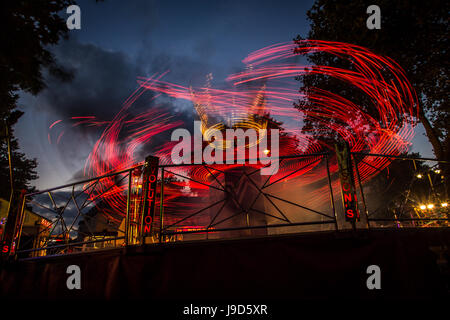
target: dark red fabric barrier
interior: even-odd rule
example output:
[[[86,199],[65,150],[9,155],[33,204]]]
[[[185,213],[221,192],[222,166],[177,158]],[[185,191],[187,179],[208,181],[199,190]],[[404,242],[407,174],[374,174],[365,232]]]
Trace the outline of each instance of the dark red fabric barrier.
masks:
[[[340,299],[361,298],[425,298],[444,297],[448,295],[448,262],[450,242],[450,233],[448,229],[376,230],[352,232],[339,232],[269,237],[265,238],[166,244],[159,246],[132,247],[125,249],[56,257],[49,257],[11,263],[3,266],[0,273],[0,294],[2,298],[76,299],[113,299],[117,298],[174,299],[274,299],[323,298],[336,297]],[[68,290],[66,286],[66,268],[73,263],[81,268],[81,290]],[[381,270],[381,290],[369,290],[366,285],[368,265],[377,264]]]

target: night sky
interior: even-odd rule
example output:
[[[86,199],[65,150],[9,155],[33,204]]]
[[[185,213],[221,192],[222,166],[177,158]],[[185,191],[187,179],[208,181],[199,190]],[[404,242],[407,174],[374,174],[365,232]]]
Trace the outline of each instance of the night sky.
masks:
[[[54,121],[75,116],[94,116],[109,121],[120,109],[123,102],[137,87],[137,77],[146,77],[158,72],[170,71],[164,79],[182,85],[204,85],[206,74],[213,73],[213,86],[222,84],[226,76],[243,69],[242,60],[251,52],[272,44],[289,41],[299,34],[305,37],[308,31],[306,12],[312,5],[313,1],[131,1],[108,0],[98,3],[93,0],[78,0],[81,11],[81,30],[69,31],[69,39],[52,48],[58,62],[68,69],[73,71],[75,76],[72,82],[64,83],[47,76],[48,88],[35,97],[22,93],[19,103],[25,114],[16,126],[16,133],[22,150],[29,157],[36,157],[39,163],[38,170],[40,178],[33,183],[41,189],[60,185],[81,177],[85,160],[102,130],[82,127],[72,128],[66,122],[66,130],[58,145],[48,141],[49,127]],[[419,151],[422,156],[434,157],[420,125],[413,141],[413,151]],[[192,117],[195,111],[191,104],[171,100],[173,113],[183,113],[186,119]],[[53,142],[58,138],[51,135]]]

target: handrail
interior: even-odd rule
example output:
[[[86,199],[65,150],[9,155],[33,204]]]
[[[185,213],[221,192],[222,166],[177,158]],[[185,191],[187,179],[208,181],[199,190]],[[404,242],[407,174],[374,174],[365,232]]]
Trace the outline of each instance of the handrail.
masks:
[[[450,163],[449,161],[435,159],[431,158],[411,157],[400,156],[392,155],[375,154],[371,153],[357,152],[350,152],[353,154],[358,155],[369,156],[378,157],[395,158],[393,159],[408,160],[427,161],[435,161],[441,163]]]
[[[93,181],[99,180],[130,171],[132,171],[137,168],[142,166],[142,164],[138,165],[136,165],[132,167],[119,171],[114,172],[100,176],[84,180],[74,182],[59,186],[27,194],[24,195],[27,197],[32,196],[52,191],[59,189],[67,188],[68,187],[77,185],[90,182]]]
[[[166,202],[163,195],[164,185],[171,181],[165,181],[165,177],[164,173],[172,173],[166,169],[181,167],[197,167],[202,166],[213,169],[214,164],[205,163],[179,164],[160,164],[156,167],[161,170],[161,176],[157,181],[161,183],[160,188],[160,203],[159,228],[155,227],[155,234],[160,244],[166,236],[181,234],[216,233],[223,231],[230,231],[300,226],[312,225],[335,224],[336,230],[339,230],[338,223],[338,216],[336,212],[333,186],[331,177],[329,159],[332,154],[329,152],[320,152],[322,153],[297,154],[275,157],[268,157],[264,159],[268,161],[272,160],[297,159],[312,158],[319,157],[318,160],[325,160],[327,184],[333,211],[333,215],[328,215],[288,201],[287,202],[311,211],[317,214],[326,216],[328,219],[320,221],[315,220],[311,221],[292,222],[287,219],[288,223],[267,224],[259,225],[250,225],[224,226],[224,228],[211,228],[212,222],[209,226],[200,228],[193,230],[169,230],[170,226],[177,227],[183,227],[180,223],[183,219],[163,228],[163,221],[167,221],[167,214],[163,213],[167,202]],[[89,183],[94,182],[87,187],[83,187],[80,194],[91,188],[95,189],[96,184],[103,179],[115,176],[121,175],[121,181],[128,176],[128,180],[127,211],[125,217],[125,236],[117,237],[109,237],[101,239],[53,245],[48,246],[47,241],[43,247],[23,250],[16,250],[16,256],[21,254],[49,250],[49,251],[64,248],[72,248],[88,244],[110,242],[120,240],[125,240],[120,245],[131,246],[129,230],[130,221],[132,174],[133,170],[142,167],[142,163],[130,167],[122,170],[112,172],[96,177],[74,182],[40,191],[30,193],[25,195],[25,199],[37,195],[46,193],[65,188],[78,186]],[[354,157],[354,162],[359,156],[374,157],[382,157],[394,159],[414,161],[433,161],[446,164],[450,162],[429,158],[425,158],[358,152],[350,152]],[[369,222],[384,221],[402,222],[403,221],[449,221],[449,219],[424,217],[425,218],[414,218],[396,217],[388,219],[380,218],[371,218],[367,215],[367,228],[373,228],[373,226],[369,226]],[[358,167],[356,165],[356,171],[365,212],[368,213],[364,191],[359,175]],[[279,200],[284,200],[275,196],[263,192],[264,186],[260,189],[250,178],[250,181],[263,196],[268,197],[273,197]],[[253,209],[257,212],[273,217],[270,213]],[[218,189],[230,196],[230,193],[226,190]],[[280,214],[284,215],[277,206],[273,204]],[[246,159],[245,164],[241,165],[246,165],[252,159]],[[272,183],[280,182],[283,179],[279,179]],[[223,223],[228,218],[215,224]],[[203,209],[193,214],[195,215],[204,210]],[[61,252],[58,254],[65,254],[65,252]],[[223,205],[219,211],[222,211]],[[94,248],[85,248],[88,250]],[[245,210],[238,213],[245,212]]]
[[[40,248],[31,249],[19,250],[15,252],[18,254],[23,253],[36,252],[36,251],[51,250],[57,248],[63,248],[76,246],[80,245],[96,243],[101,242],[114,241],[124,239],[126,238],[123,235],[122,237],[118,237],[101,239],[88,241],[83,242],[69,243],[61,245],[49,246],[44,247]]]

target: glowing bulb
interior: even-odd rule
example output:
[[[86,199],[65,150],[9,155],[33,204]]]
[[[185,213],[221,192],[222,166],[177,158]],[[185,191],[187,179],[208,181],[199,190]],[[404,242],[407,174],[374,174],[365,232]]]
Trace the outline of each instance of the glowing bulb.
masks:
[[[449,204],[445,202],[440,205],[443,207],[447,207],[448,205]]]
[[[420,209],[423,210],[427,209],[426,208],[426,206],[424,205],[420,205]]]
[[[430,209],[434,208],[434,205],[433,204],[429,204],[428,203],[427,208]]]
[[[417,178],[421,179],[422,177],[422,175],[421,174],[417,174]]]
[[[438,174],[441,172],[439,169],[434,170],[435,173]]]
[[[263,154],[267,154],[266,155],[270,153],[270,150],[267,149],[263,151],[265,153]]]

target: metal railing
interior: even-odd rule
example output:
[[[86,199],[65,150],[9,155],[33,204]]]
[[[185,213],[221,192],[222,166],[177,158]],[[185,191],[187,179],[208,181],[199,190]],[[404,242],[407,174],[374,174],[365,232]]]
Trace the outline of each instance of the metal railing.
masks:
[[[16,254],[20,258],[62,254],[154,242],[191,239],[193,234],[202,234],[209,238],[218,237],[222,238],[281,233],[280,229],[291,229],[295,232],[310,227],[309,231],[323,230],[327,224],[337,229],[336,213],[327,152],[316,154],[278,157],[280,170],[277,175],[263,176],[259,174],[260,169],[247,165],[212,165],[208,164],[180,165],[160,165],[156,206],[159,210],[152,223],[152,234],[142,238],[141,228],[142,201],[142,165],[93,178],[25,195]],[[315,184],[321,191],[315,195],[320,208],[315,208],[309,203],[298,203],[298,188],[307,173],[313,176],[325,173],[319,185]],[[27,214],[37,213],[43,218],[40,224],[30,232],[24,222]],[[287,198],[281,195],[288,189],[293,192]],[[281,192],[275,192],[279,184],[283,184]],[[203,174],[203,179],[199,179],[199,172]]]
[[[164,199],[164,188],[179,183],[175,178],[184,179],[208,188],[204,192],[202,189],[194,196],[187,195],[183,198],[161,206],[159,221],[159,241],[187,240],[238,237],[257,235],[266,235],[279,233],[324,230],[323,225],[332,225],[337,230],[337,223],[332,184],[327,153],[279,157],[279,169],[276,175],[263,176],[259,174],[260,169],[244,166],[224,170],[222,166],[202,164],[195,165],[170,165],[162,166],[161,174],[164,178],[160,187],[160,194]],[[306,175],[319,175],[319,171],[326,174],[319,184],[315,180],[315,186],[321,193],[312,194],[306,203],[299,203],[298,191],[300,193]],[[181,168],[207,178],[200,181],[188,175],[175,171]],[[301,178],[295,175],[302,174]]]
[[[177,241],[234,238],[292,233],[347,229],[352,226],[344,219],[337,162],[328,152],[278,157],[279,167],[277,174],[265,176],[260,174],[261,168],[247,164],[231,165],[199,164],[159,165],[154,209],[160,211],[152,217],[151,235],[142,235],[143,187],[143,166],[139,165],[104,175],[25,195],[22,210],[15,255],[19,258],[37,257],[122,247],[129,245]],[[448,187],[444,178],[448,175],[449,163],[432,159],[361,153],[352,153],[352,163],[358,194],[358,205],[363,222],[353,226],[358,228],[449,227],[448,196]],[[27,215],[37,214],[43,219],[33,226],[27,225]]]

